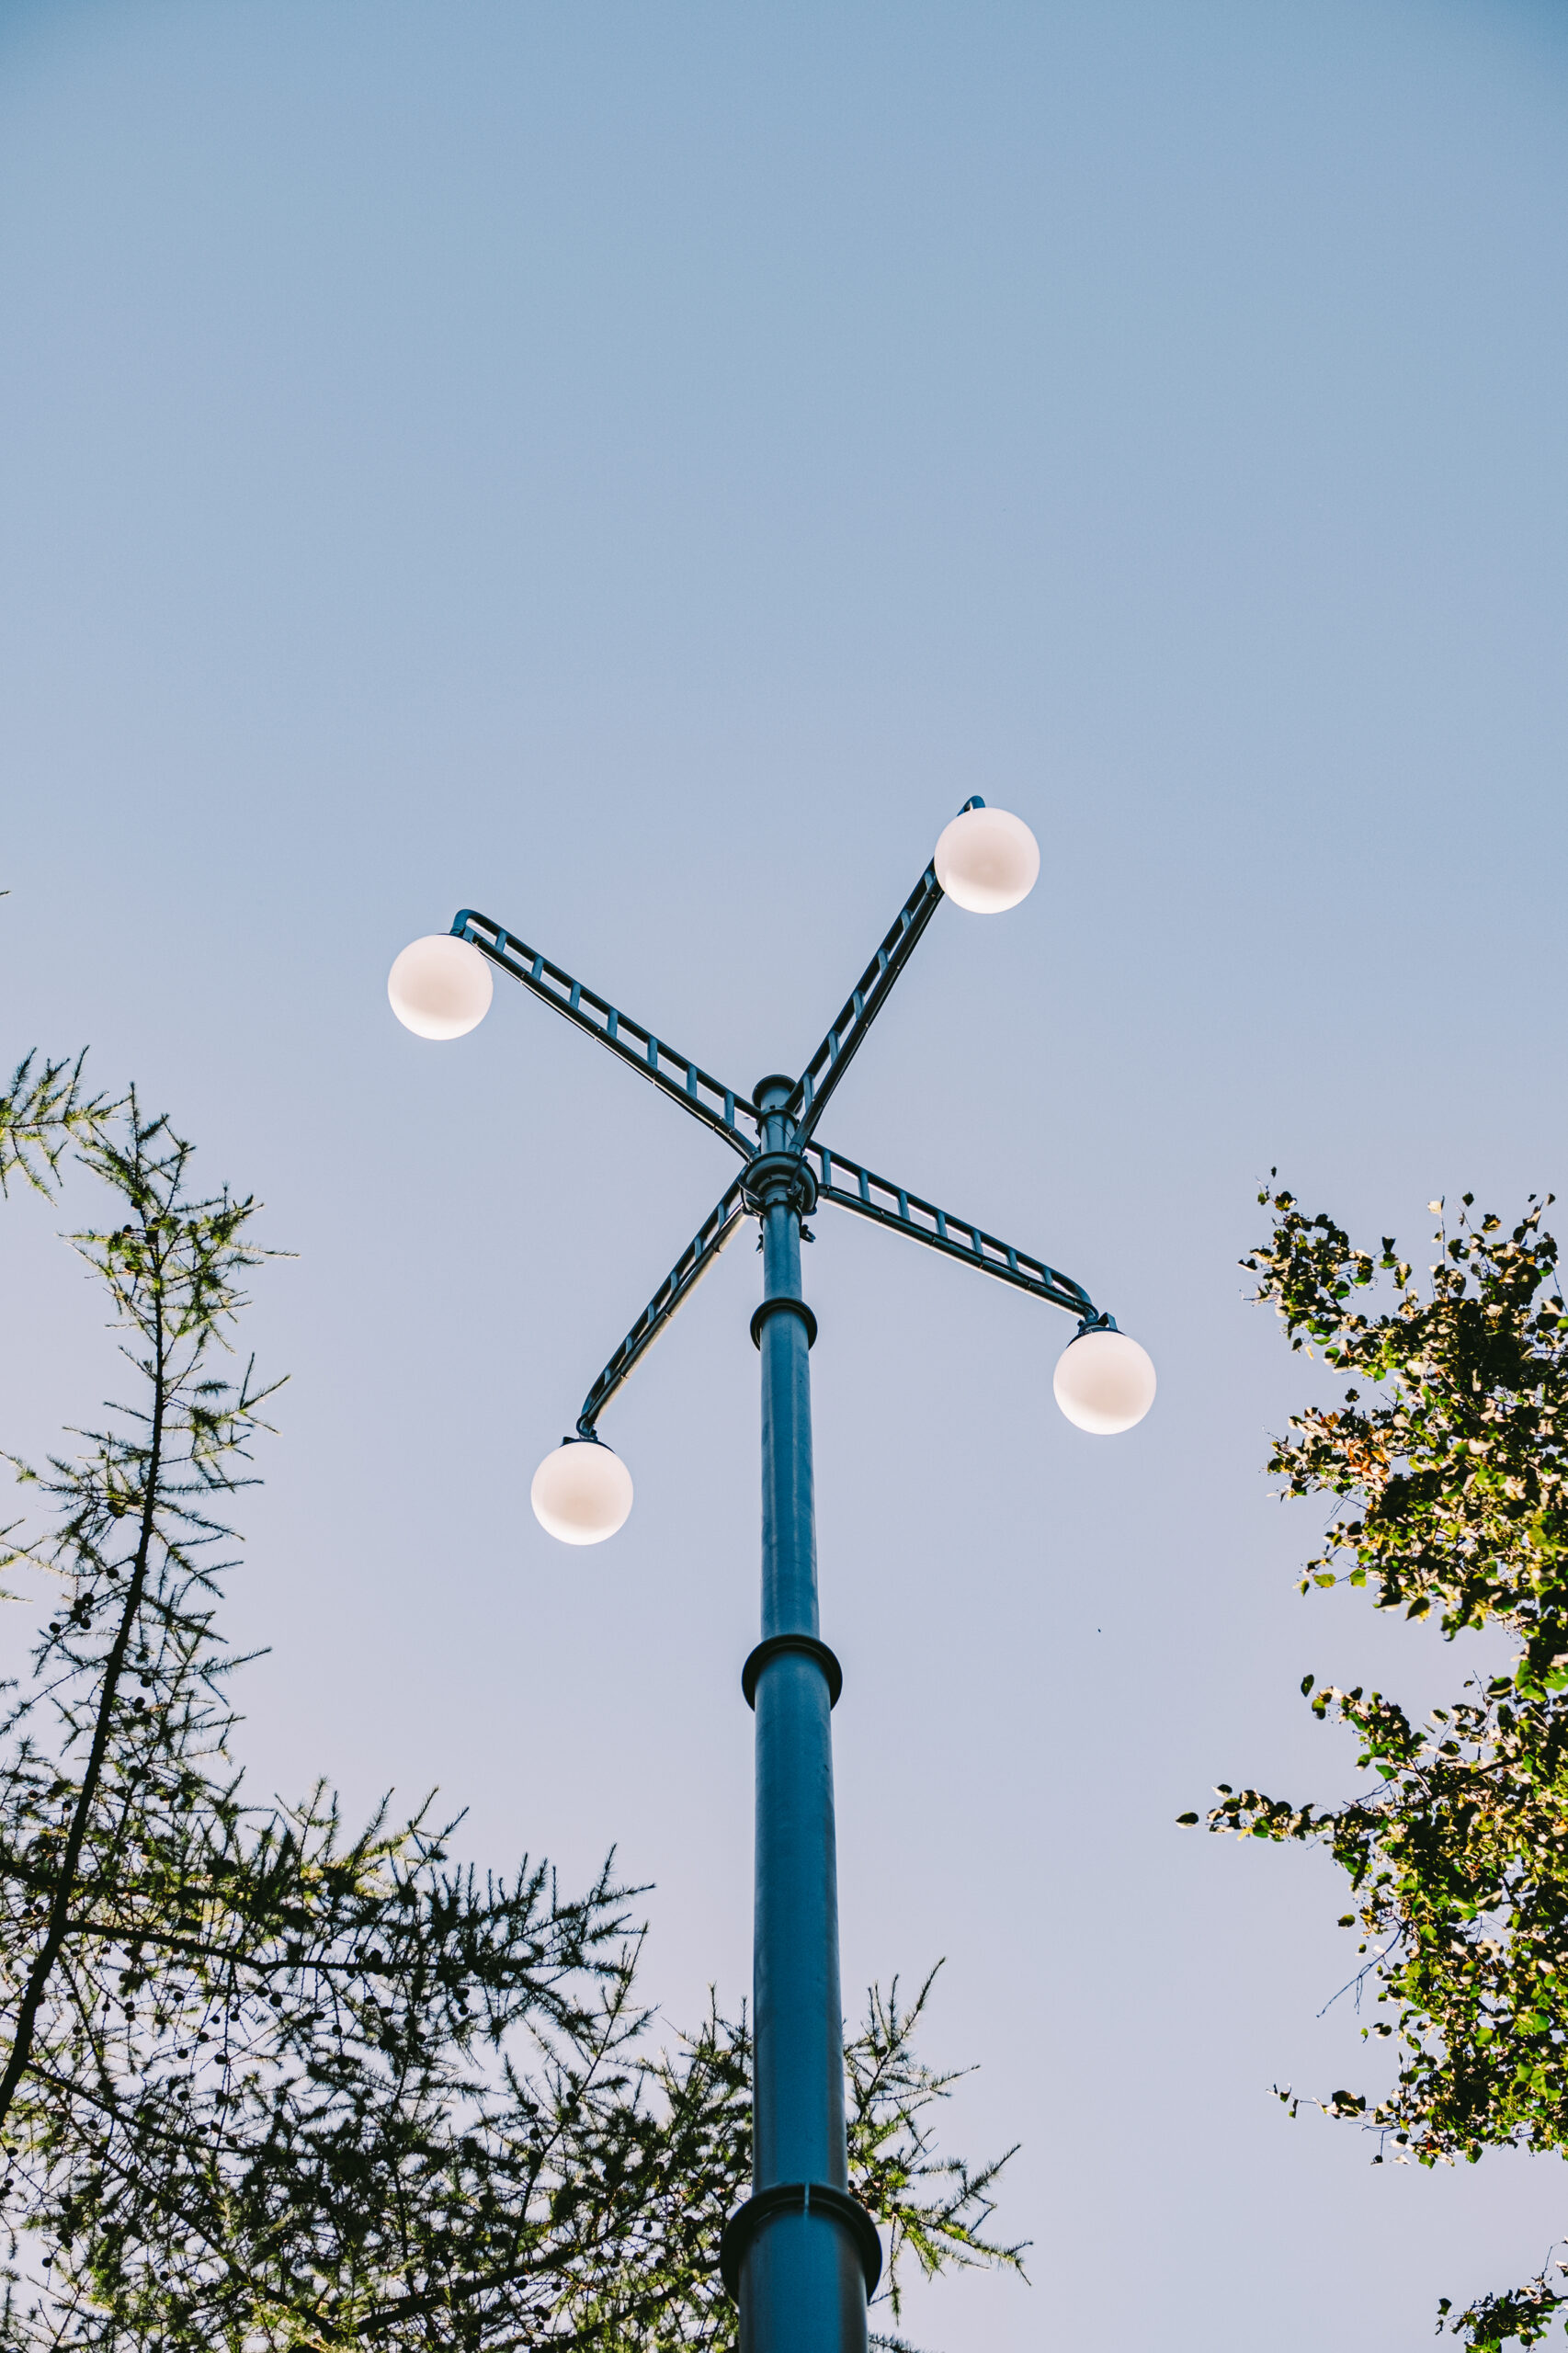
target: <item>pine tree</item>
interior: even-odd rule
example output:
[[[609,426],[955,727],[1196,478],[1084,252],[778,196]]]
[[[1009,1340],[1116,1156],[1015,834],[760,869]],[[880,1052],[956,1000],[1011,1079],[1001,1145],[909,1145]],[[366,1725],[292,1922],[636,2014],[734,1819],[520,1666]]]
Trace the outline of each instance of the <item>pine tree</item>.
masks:
[[[348,1833],[324,1784],[292,1811],[252,1804],[229,1754],[235,1667],[218,1624],[233,1535],[230,1516],[272,1393],[232,1351],[247,1279],[262,1261],[253,1200],[192,1189],[190,1146],[137,1104],[87,1097],[77,1065],[25,1063],[0,1101],[0,1169],[49,1191],[67,1149],[114,1200],[112,1218],[70,1237],[108,1295],[133,1390],[71,1454],[17,1473],[50,1506],[42,1533],[13,1540],[7,1563],[45,1573],[61,1596],[0,1723],[0,2143],[10,2260],[0,2344],[131,2347],[593,2347],[607,2353],[734,2344],[734,2315],[718,2280],[718,2235],[750,2181],[747,2031],[717,2011],[674,2053],[657,2047],[637,1986],[643,1936],[611,1859],[587,1890],[563,1896],[546,1863],[483,1876],[449,1859],[455,1824],[424,1813]],[[890,2237],[889,2304],[896,2320],[903,2270],[1022,2259],[987,2234],[998,2163],[973,2170],[936,2154],[926,2112],[952,2083],[913,2053],[930,1980],[907,2011],[873,1992],[866,2027],[846,2046],[854,2185]]]

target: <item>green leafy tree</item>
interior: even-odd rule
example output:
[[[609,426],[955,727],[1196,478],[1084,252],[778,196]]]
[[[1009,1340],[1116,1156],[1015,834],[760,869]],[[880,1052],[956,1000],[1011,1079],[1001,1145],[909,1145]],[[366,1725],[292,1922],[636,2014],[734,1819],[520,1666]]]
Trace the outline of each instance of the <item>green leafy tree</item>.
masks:
[[[113,1216],[70,1237],[108,1299],[131,1391],[74,1452],[17,1473],[49,1506],[41,1533],[12,1536],[8,1562],[50,1578],[60,1598],[0,1721],[0,2203],[11,2238],[0,2345],[115,2347],[593,2347],[608,2353],[734,2344],[734,2314],[718,2282],[718,2237],[750,2180],[747,2032],[717,2012],[672,2052],[659,2045],[637,1984],[642,1937],[611,1861],[585,1892],[564,1897],[545,1863],[483,1877],[449,1860],[453,1822],[377,1818],[351,1834],[324,1785],[293,1811],[251,1804],[229,1756],[233,1669],[217,1621],[233,1534],[229,1518],[271,1393],[231,1351],[247,1278],[260,1262],[253,1201],[192,1188],[190,1148],[160,1119],[84,1094],[80,1066],[24,1063],[0,1104],[0,1170],[50,1190],[66,1149],[108,1191]],[[973,2168],[936,2151],[930,2113],[952,2084],[913,2052],[930,1980],[907,2010],[873,1991],[867,2024],[846,2045],[853,2184],[888,2235],[888,2312],[897,2321],[903,2274],[984,2261],[1019,2268],[1022,2252],[988,2235],[997,2164]]]
[[[1378,1986],[1368,2040],[1391,2045],[1395,2081],[1381,2092],[1337,2089],[1318,2104],[1375,2133],[1378,2162],[1474,2163],[1488,2148],[1568,2149],[1568,1322],[1543,1203],[1533,1199],[1511,1230],[1465,1195],[1458,1220],[1439,1222],[1437,1256],[1421,1283],[1391,1236],[1364,1250],[1325,1214],[1307,1216],[1289,1191],[1268,1189],[1272,1235],[1246,1262],[1291,1340],[1350,1380],[1339,1405],[1308,1405],[1275,1443],[1269,1463],[1287,1496],[1332,1498],[1331,1525],[1301,1587],[1363,1586],[1375,1607],[1437,1622],[1446,1636],[1494,1628],[1513,1645],[1506,1671],[1469,1678],[1456,1698],[1418,1723],[1381,1692],[1302,1683],[1315,1716],[1350,1731],[1372,1792],[1327,1809],[1221,1784],[1211,1830],[1324,1844],[1348,1878],[1353,1904],[1339,1924],[1360,1932],[1361,1979]],[[1439,2320],[1476,2349],[1538,2343],[1568,2310],[1561,2264],[1518,2288],[1439,2307]]]

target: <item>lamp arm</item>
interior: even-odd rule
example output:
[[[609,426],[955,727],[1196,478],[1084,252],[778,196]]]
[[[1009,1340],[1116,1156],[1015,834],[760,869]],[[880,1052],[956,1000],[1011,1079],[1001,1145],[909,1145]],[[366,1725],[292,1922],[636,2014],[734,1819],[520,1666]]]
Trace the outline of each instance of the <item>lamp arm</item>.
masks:
[[[474,946],[490,962],[613,1053],[617,1058],[723,1138],[745,1160],[760,1148],[760,1119],[751,1099],[715,1077],[489,917],[466,907],[454,915],[450,933]]]
[[[794,1122],[794,1142],[798,1148],[811,1137],[816,1122],[883,1005],[944,894],[932,864],[927,866],[799,1081],[784,1110]]]
[[[741,1227],[748,1207],[744,1192],[744,1178],[737,1178],[726,1191],[591,1386],[577,1421],[578,1435],[591,1437],[599,1413],[628,1380],[632,1370]]]
[[[802,1154],[817,1181],[817,1202],[831,1201],[1093,1324],[1103,1320],[1086,1290],[1062,1272],[1002,1241],[969,1221],[946,1212],[904,1188],[875,1175],[823,1144],[812,1142]]]

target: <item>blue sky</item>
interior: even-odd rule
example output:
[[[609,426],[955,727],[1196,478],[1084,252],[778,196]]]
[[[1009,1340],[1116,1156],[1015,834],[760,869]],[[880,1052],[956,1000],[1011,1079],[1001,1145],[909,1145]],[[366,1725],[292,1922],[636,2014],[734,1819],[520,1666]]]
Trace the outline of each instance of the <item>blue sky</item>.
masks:
[[[479,904],[737,1085],[804,1059],[957,806],[973,791],[1028,818],[1045,857],[1035,896],[994,922],[944,908],[825,1126],[830,1142],[1072,1271],[1153,1351],[1162,1392],[1147,1424],[1114,1444],[1071,1431],[1050,1401],[1058,1318],[840,1215],[821,1214],[806,1275],[814,1307],[824,1625],[846,1670],[836,1722],[846,1988],[949,1956],[933,2055],[982,2063],[953,2108],[959,2146],[1022,2143],[1003,2215],[1034,2243],[1033,2285],[967,2281],[920,2302],[916,2336],[949,2348],[1279,2347],[1380,2347],[1426,2332],[1435,2299],[1524,2277],[1568,2220],[1557,2170],[1491,2159],[1461,2178],[1369,2169],[1353,2133],[1284,2118],[1268,2087],[1376,2080],[1338,1988],[1352,1965],[1335,1876],[1315,1858],[1221,1847],[1172,1825],[1219,1778],[1330,1799],[1352,1761],[1298,1699],[1304,1670],[1434,1698],[1469,1661],[1290,1580],[1317,1525],[1269,1505],[1266,1438],[1310,1387],[1237,1271],[1269,1165],[1361,1230],[1424,1244],[1429,1198],[1472,1188],[1504,1211],[1568,1177],[1562,1098],[1568,33],[1551,7],[1392,3],[819,6],[4,3],[0,6],[0,981],[10,1051],[89,1041],[105,1083],[133,1077],[199,1142],[206,1171],[262,1194],[281,1262],[259,1279],[252,1333],[265,1370],[287,1372],[233,1621],[270,1653],[249,1675],[245,1756],[268,1789],[334,1774],[358,1805],[440,1783],[482,1859],[542,1849],[582,1875],[612,1840],[652,1894],[651,1985],[676,2021],[749,1980],[750,1721],[736,1685],[756,1611],[756,1258],[734,1249],[605,1420],[639,1490],[621,1537],[570,1555],[535,1528],[527,1483],[609,1350],[730,1177],[724,1150],[514,992],[460,1044],[426,1047],[392,1021],[383,975],[403,941]],[[36,1452],[111,1384],[108,1344],[46,1209],[17,1201],[0,1222],[0,1437]]]

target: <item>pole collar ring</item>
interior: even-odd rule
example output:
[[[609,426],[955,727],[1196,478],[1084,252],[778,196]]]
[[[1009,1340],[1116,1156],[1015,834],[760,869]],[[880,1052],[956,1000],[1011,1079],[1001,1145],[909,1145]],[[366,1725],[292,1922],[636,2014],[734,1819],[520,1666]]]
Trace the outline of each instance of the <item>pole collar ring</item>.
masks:
[[[786,1296],[775,1296],[761,1301],[750,1318],[749,1329],[755,1347],[760,1350],[762,1329],[771,1316],[781,1312],[790,1312],[801,1317],[805,1326],[808,1348],[814,1345],[818,1328],[817,1320],[812,1309],[805,1302]]]
[[[837,1657],[824,1643],[805,1633],[785,1633],[764,1640],[748,1655],[742,1668],[741,1684],[745,1701],[755,1711],[756,1685],[763,1671],[777,1656],[793,1653],[812,1658],[822,1669],[829,1691],[830,1708],[836,1706],[843,1688],[843,1673]]]
[[[876,2227],[865,2207],[846,2192],[824,2184],[797,2182],[775,2185],[757,2192],[729,2218],[722,2236],[720,2263],[724,2285],[733,2300],[738,2302],[742,2268],[752,2241],[767,2223],[781,2214],[823,2214],[847,2227],[863,2267],[868,2300],[874,2293],[882,2272],[882,2249]]]
[[[793,1151],[760,1152],[748,1161],[741,1179],[743,1192],[751,1211],[759,1215],[778,1201],[793,1208],[801,1218],[810,1215],[816,1204],[819,1192],[815,1176],[802,1154]]]

